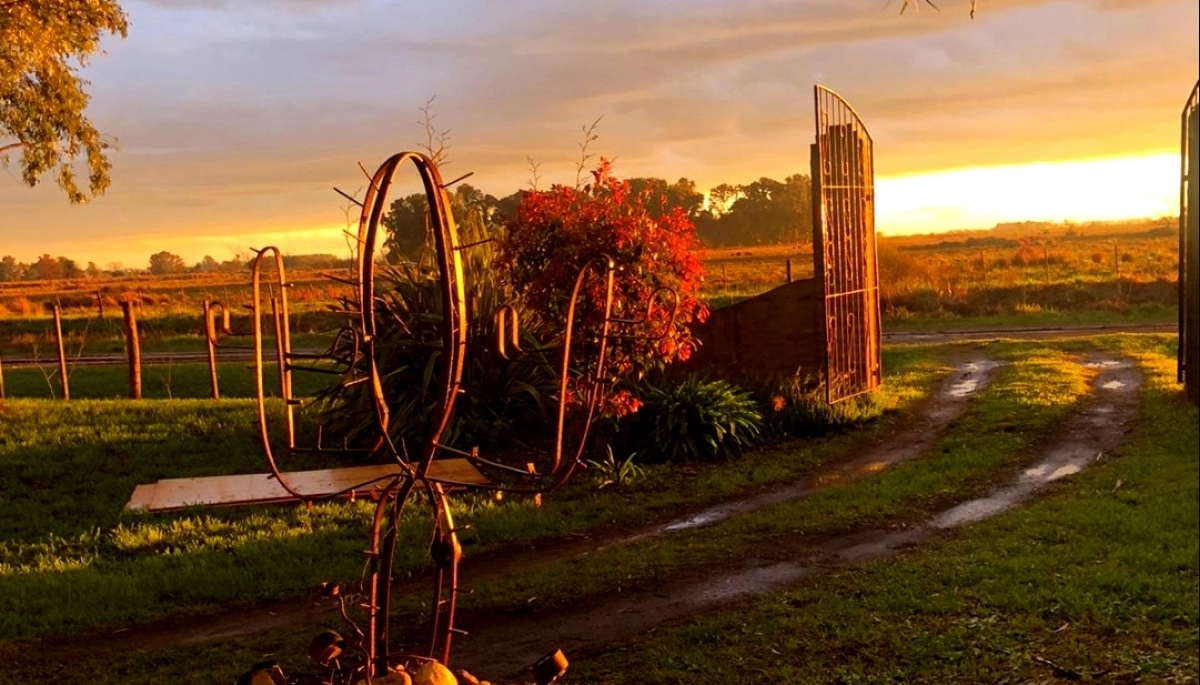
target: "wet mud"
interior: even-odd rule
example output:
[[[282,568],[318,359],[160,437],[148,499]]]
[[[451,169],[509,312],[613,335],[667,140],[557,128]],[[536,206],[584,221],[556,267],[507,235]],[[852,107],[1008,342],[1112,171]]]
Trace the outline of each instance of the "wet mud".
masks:
[[[617,591],[604,604],[583,606],[551,615],[460,612],[456,624],[470,634],[456,638],[454,664],[497,678],[520,678],[531,663],[558,647],[574,659],[599,652],[607,645],[714,608],[734,600],[786,588],[818,574],[900,552],[946,530],[991,516],[1020,504],[1047,483],[1080,470],[1119,444],[1134,416],[1139,376],[1132,364],[1121,360],[1096,360],[1095,397],[1061,429],[1059,437],[1035,466],[982,498],[952,506],[920,526],[904,530],[867,531],[820,540],[772,541],[771,559],[748,559],[736,568],[713,568],[713,573],[657,588],[654,592]],[[608,546],[628,544],[677,531],[711,525],[735,515],[804,497],[830,485],[865,477],[917,456],[931,445],[967,407],[971,398],[993,381],[998,364],[982,358],[960,363],[904,427],[863,451],[824,467],[803,479],[756,495],[691,512],[676,519],[607,539],[583,536],[537,548],[536,553],[514,550],[486,560],[475,556],[464,561],[462,583],[465,587],[484,579],[588,554]],[[57,660],[145,650],[150,651],[264,634],[308,624],[338,624],[333,601],[312,597],[288,599],[216,614],[175,617],[98,634],[31,640],[38,652],[55,654]],[[408,582],[405,589],[425,593],[425,585]]]
[[[969,399],[991,383],[1000,364],[984,357],[957,363],[947,379],[943,381],[904,429],[858,454],[823,467],[795,483],[775,487],[761,494],[715,505],[677,519],[635,533],[618,540],[614,544],[627,544],[666,533],[711,525],[735,515],[751,512],[768,506],[804,498],[833,484],[853,481],[882,471],[889,467],[914,458],[930,447],[963,411]]]
[[[1121,445],[1136,417],[1136,401],[1141,375],[1130,361],[1111,359],[1095,360],[1094,394],[1080,411],[1065,422],[1055,438],[1038,453],[1036,463],[985,496],[960,503],[934,515],[921,525],[901,530],[875,530],[828,538],[816,544],[798,539],[788,551],[795,558],[785,561],[749,559],[738,568],[644,591],[618,593],[602,605],[545,615],[490,618],[456,646],[456,662],[466,668],[509,678],[521,677],[527,667],[544,654],[558,647],[575,658],[595,653],[612,643],[629,639],[662,625],[678,622],[731,601],[791,587],[815,575],[902,553],[935,535],[1003,513],[1023,503],[1048,484],[1081,471]],[[789,543],[772,540],[772,559],[778,559]],[[471,631],[474,617],[463,615],[457,625]]]

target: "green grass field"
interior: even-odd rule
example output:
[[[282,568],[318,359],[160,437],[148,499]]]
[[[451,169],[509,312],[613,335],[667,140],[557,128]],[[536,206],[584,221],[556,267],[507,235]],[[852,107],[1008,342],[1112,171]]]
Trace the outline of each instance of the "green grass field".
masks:
[[[921,519],[955,496],[976,492],[1026,465],[1032,446],[1051,432],[1085,395],[1091,374],[1079,356],[1098,350],[1133,356],[1145,372],[1138,427],[1124,447],[1081,475],[1059,482],[1031,505],[966,528],[901,556],[838,573],[659,630],[598,659],[575,660],[566,683],[875,683],[1050,682],[1055,674],[1039,657],[1092,680],[1157,683],[1196,682],[1198,614],[1198,415],[1174,383],[1174,335],[1124,335],[1045,343],[1002,342],[888,348],[885,360],[888,411],[848,431],[763,446],[736,460],[686,469],[655,467],[620,489],[599,489],[588,473],[537,509],[524,499],[461,498],[458,519],[474,527],[464,537],[468,559],[539,539],[623,528],[665,518],[681,504],[700,505],[791,479],[885,434],[904,420],[947,368],[947,354],[969,351],[1009,363],[922,457],[868,478],[834,486],[811,497],[734,517],[711,527],[605,551],[481,583],[465,601],[467,607],[544,612],[686,571],[741,557],[778,535],[834,533]],[[303,592],[320,580],[356,578],[369,507],[363,503],[129,516],[119,512],[134,483],[160,477],[261,470],[248,429],[252,412],[246,401],[86,401],[69,403],[9,401],[0,411],[0,654],[16,665],[0,682],[25,682],[50,675],[86,683],[227,683],[265,651],[275,654],[291,672],[305,669],[304,645],[319,626],[299,626],[273,635],[73,663],[56,674],[22,672],[18,638],[60,634]],[[426,524],[410,521],[400,571],[423,569]],[[420,605],[401,601],[398,622],[415,621]]]

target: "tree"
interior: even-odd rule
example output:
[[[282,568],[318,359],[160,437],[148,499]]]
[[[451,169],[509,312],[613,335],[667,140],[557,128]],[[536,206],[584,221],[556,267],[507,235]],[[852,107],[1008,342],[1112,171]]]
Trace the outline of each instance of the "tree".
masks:
[[[413,194],[392,200],[389,210],[382,218],[381,222],[387,234],[384,247],[389,261],[406,260],[415,260],[425,242],[427,230],[426,224],[427,204],[425,194]]]
[[[694,182],[686,178],[680,178],[675,184],[668,184],[664,179],[652,178],[633,178],[628,180],[631,193],[635,195],[648,194],[653,200],[646,206],[652,217],[659,218],[665,213],[679,209],[693,222],[702,212],[705,197],[697,190]]]
[[[151,274],[158,275],[174,274],[186,271],[186,265],[182,257],[166,251],[161,252],[151,255],[149,259],[149,270]]]
[[[26,271],[25,278],[29,280],[51,280],[64,278],[62,261],[58,258],[53,257],[49,254],[43,254]]]
[[[77,263],[72,259],[61,256],[58,259],[60,273],[63,278],[77,278],[83,273]]]
[[[0,0],[0,161],[8,162],[7,153],[19,153],[22,178],[27,185],[35,186],[43,174],[56,169],[57,182],[72,203],[80,203],[103,192],[109,184],[110,164],[105,153],[108,145],[83,113],[89,100],[78,72],[98,49],[102,38],[108,34],[126,36],[127,19],[115,0]],[[86,163],[88,179],[86,192],[77,185],[75,163],[82,158]]]
[[[418,261],[431,235],[427,224],[428,216],[427,198],[422,192],[398,198],[392,201],[388,212],[382,217],[381,222],[386,232],[385,252],[389,261]],[[450,195],[452,213],[458,223],[464,222],[469,215],[478,217],[489,234],[495,233],[501,227],[505,215],[515,210],[518,199],[515,195],[500,199],[485,193],[466,183],[460,183]]]
[[[8,255],[0,259],[0,282],[11,281],[22,279],[24,270],[14,257]]]

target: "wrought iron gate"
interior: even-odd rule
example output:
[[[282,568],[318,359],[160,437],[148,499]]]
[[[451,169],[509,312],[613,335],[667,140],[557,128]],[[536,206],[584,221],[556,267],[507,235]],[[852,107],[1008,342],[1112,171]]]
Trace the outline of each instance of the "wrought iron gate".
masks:
[[[1200,241],[1200,82],[1196,83],[1186,103],[1181,116],[1181,152],[1179,266],[1179,299],[1178,381],[1185,384],[1188,397],[1197,399],[1200,374],[1200,333],[1197,329],[1200,315],[1200,275],[1198,271],[1198,249]]]
[[[817,84],[814,88],[816,136],[812,157],[812,177],[814,185],[814,269],[822,283],[825,326],[827,402],[834,403],[878,388],[881,382],[879,295],[874,219],[873,162],[872,139],[864,124],[848,103],[831,90]]]

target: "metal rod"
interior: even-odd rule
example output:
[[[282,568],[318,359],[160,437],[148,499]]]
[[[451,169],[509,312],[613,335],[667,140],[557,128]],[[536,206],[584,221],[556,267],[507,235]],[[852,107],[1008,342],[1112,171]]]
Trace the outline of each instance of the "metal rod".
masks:
[[[206,298],[203,302],[203,315],[206,328],[206,345],[210,376],[211,398],[215,400],[220,400],[218,369],[217,366],[215,336],[212,332],[213,328],[212,323],[212,301]]]

